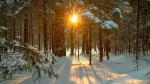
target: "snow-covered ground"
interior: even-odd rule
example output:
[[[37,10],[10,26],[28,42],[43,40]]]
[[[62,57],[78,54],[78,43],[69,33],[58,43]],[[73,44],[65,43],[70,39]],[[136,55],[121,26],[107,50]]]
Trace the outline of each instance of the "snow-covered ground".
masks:
[[[48,76],[43,75],[42,79],[39,81],[34,82],[30,77],[26,75],[24,76],[20,76],[20,78],[16,78],[15,80],[9,80],[1,82],[0,83],[1,84],[150,84],[150,75],[146,74],[149,72],[150,72],[150,57],[148,56],[141,59],[139,63],[140,65],[140,69],[138,70],[136,70],[136,64],[133,57],[132,56],[124,55],[114,56],[116,55],[111,55],[110,59],[108,62],[104,56],[104,62],[100,63],[98,59],[99,58],[97,54],[94,53],[94,55],[92,58],[92,65],[89,65],[88,57],[83,55],[80,55],[80,60],[78,60],[76,56],[72,57],[67,56],[65,57],[57,57],[57,59],[58,61],[53,65],[54,69],[59,75],[60,76],[57,81],[55,78],[49,79]],[[145,58],[147,59],[144,59]]]

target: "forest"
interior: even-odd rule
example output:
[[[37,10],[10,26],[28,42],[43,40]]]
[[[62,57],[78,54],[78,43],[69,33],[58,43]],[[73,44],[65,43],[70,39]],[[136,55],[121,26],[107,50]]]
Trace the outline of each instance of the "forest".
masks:
[[[150,84],[150,16],[150,0],[0,0],[0,84]]]

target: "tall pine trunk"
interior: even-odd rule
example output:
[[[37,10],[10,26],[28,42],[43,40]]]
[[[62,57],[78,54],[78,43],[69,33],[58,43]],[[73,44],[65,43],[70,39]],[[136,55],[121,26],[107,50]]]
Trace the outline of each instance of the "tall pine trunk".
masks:
[[[136,57],[137,67],[136,67],[138,71],[139,65],[138,61],[139,59],[139,45],[138,47],[139,41],[139,37],[138,39],[139,35],[139,25],[140,27],[139,22],[139,0],[137,0],[137,22],[136,27],[137,25],[136,32]]]
[[[89,31],[89,56],[90,54],[89,59],[89,63],[91,66],[92,62],[92,53],[91,55],[92,47],[92,26],[90,26]]]
[[[99,53],[100,57],[99,61],[102,62],[103,60],[103,52],[102,39],[102,30],[103,29],[99,28]]]
[[[28,34],[29,33],[28,30],[29,32],[28,27],[28,23],[29,25],[28,21],[28,17],[26,17],[26,19],[24,21],[24,43],[28,43],[29,38],[27,37],[29,37]]]
[[[89,54],[89,28],[87,28],[85,32],[86,32],[87,37],[86,38],[85,44],[86,48],[85,46],[86,54]]]
[[[71,56],[75,55],[74,54],[74,39],[73,30],[73,26],[70,33],[71,37],[71,40],[70,38],[71,44]]]
[[[43,10],[44,14],[43,21],[43,25],[44,37],[43,42],[44,40],[44,49],[45,55],[48,50],[48,44],[47,31],[47,19],[46,6],[46,0],[43,0]]]
[[[82,37],[82,53],[86,54],[85,53],[85,34],[83,32]]]

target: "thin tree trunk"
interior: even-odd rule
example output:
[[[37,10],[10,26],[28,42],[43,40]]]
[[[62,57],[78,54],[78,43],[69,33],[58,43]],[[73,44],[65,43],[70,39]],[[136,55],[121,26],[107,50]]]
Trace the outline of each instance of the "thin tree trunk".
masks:
[[[117,37],[115,39],[115,55],[117,55]],[[115,36],[117,36],[117,30],[115,32]]]
[[[93,42],[94,40],[93,45],[94,51],[97,52],[97,36],[96,35],[97,33],[95,31],[94,36]],[[96,28],[96,30],[97,30],[97,29]]]
[[[54,49],[53,45],[54,43],[53,44],[54,40],[54,35],[53,37],[54,33],[53,35],[54,31],[54,14],[52,14],[52,21],[51,34],[51,52],[54,53]],[[54,64],[54,56],[52,56],[52,64]]]
[[[90,26],[89,31],[89,56],[90,54],[89,61],[90,66],[92,63],[92,54],[91,53],[92,47],[91,43],[92,45],[92,26]]]
[[[16,28],[16,21],[14,16],[13,18],[13,40],[15,40],[16,32],[15,34]]]
[[[136,34],[137,32],[136,37],[136,55],[137,67],[137,71],[139,67],[138,59],[139,61],[139,48],[138,50],[139,46],[138,48],[139,40],[138,42],[139,38],[138,40],[139,32],[139,25],[140,27],[139,22],[139,0],[137,0],[137,23]]]
[[[142,41],[142,50],[144,57],[145,55],[145,28],[143,28]]]
[[[89,29],[86,30],[86,35],[87,35],[85,44],[86,46],[86,54],[89,54],[89,36],[88,38],[89,34]]]
[[[46,0],[43,0],[44,4],[43,2],[43,10],[44,14],[43,21],[43,25],[44,37],[43,42],[44,40],[44,49],[45,55],[48,49],[48,44],[47,31],[47,19],[46,6]]]
[[[83,32],[82,39],[82,53],[85,53],[85,34]]]
[[[131,41],[131,37],[130,39],[131,35],[131,31],[129,27],[128,30],[129,28],[129,34],[128,38],[129,36],[128,40],[129,38],[128,43],[129,43],[128,46],[128,50],[130,56],[131,53],[131,43],[130,45]]]
[[[110,46],[109,47],[110,43],[108,39],[106,41],[106,52],[107,60],[109,60],[109,56]]]
[[[78,61],[79,59],[79,41],[80,43],[79,38],[79,26],[77,29],[77,35],[78,39],[77,37],[78,43],[77,41],[78,45],[77,44],[78,47]]]
[[[24,43],[28,43],[29,38],[27,37],[29,37],[28,34],[29,33],[28,30],[28,20],[27,17],[24,21]]]
[[[33,38],[33,25],[32,16],[32,12],[31,14],[30,21],[31,19],[30,23],[31,21],[30,26],[31,32],[30,30],[31,34],[31,45],[33,46],[34,45]]]
[[[149,28],[147,26],[146,31],[146,47],[145,45],[146,49],[145,47],[146,50],[146,54],[148,54],[148,51],[150,47],[149,43],[148,39],[149,41],[149,34],[147,33],[150,33],[149,31],[150,25]]]
[[[74,54],[74,41],[73,30],[73,26],[70,33],[71,37],[71,40],[70,38],[71,44],[71,56],[75,55]]]
[[[38,24],[38,44],[39,48],[38,48],[40,52],[41,48],[41,35],[40,24]]]
[[[99,53],[100,57],[99,61],[102,62],[103,60],[103,52],[102,39],[102,30],[103,29],[99,28]]]

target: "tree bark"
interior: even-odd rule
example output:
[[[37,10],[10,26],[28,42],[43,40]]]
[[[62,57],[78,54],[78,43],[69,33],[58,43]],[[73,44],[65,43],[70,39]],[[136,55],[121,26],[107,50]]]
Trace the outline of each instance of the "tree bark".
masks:
[[[82,53],[85,53],[85,34],[83,32],[82,39]]]
[[[44,40],[44,49],[45,55],[48,50],[48,44],[47,31],[47,19],[46,6],[46,0],[43,0],[43,10],[44,14],[43,21],[43,25],[44,37],[43,42]]]
[[[138,39],[139,41],[138,35],[139,37],[139,25],[140,27],[139,22],[139,0],[137,0],[137,23],[136,28],[137,26],[136,31],[136,55],[137,67],[137,71],[139,67],[138,61],[139,59],[139,54],[138,56],[139,52],[139,46],[138,45],[139,43]]]
[[[89,31],[89,56],[90,54],[89,61],[90,66],[92,63],[92,54],[91,53],[92,47],[91,43],[92,45],[92,26],[90,26]]]
[[[24,21],[24,43],[28,43],[29,38],[27,37],[29,37],[28,34],[29,33],[28,30],[28,23],[29,25],[27,17]]]
[[[100,57],[99,61],[102,62],[103,60],[103,48],[102,43],[103,45],[102,40],[102,30],[103,29],[99,28],[99,53]]]
[[[75,55],[74,54],[74,40],[73,31],[73,27],[72,27],[70,35],[71,35],[71,40],[70,38],[71,44],[71,56]]]

